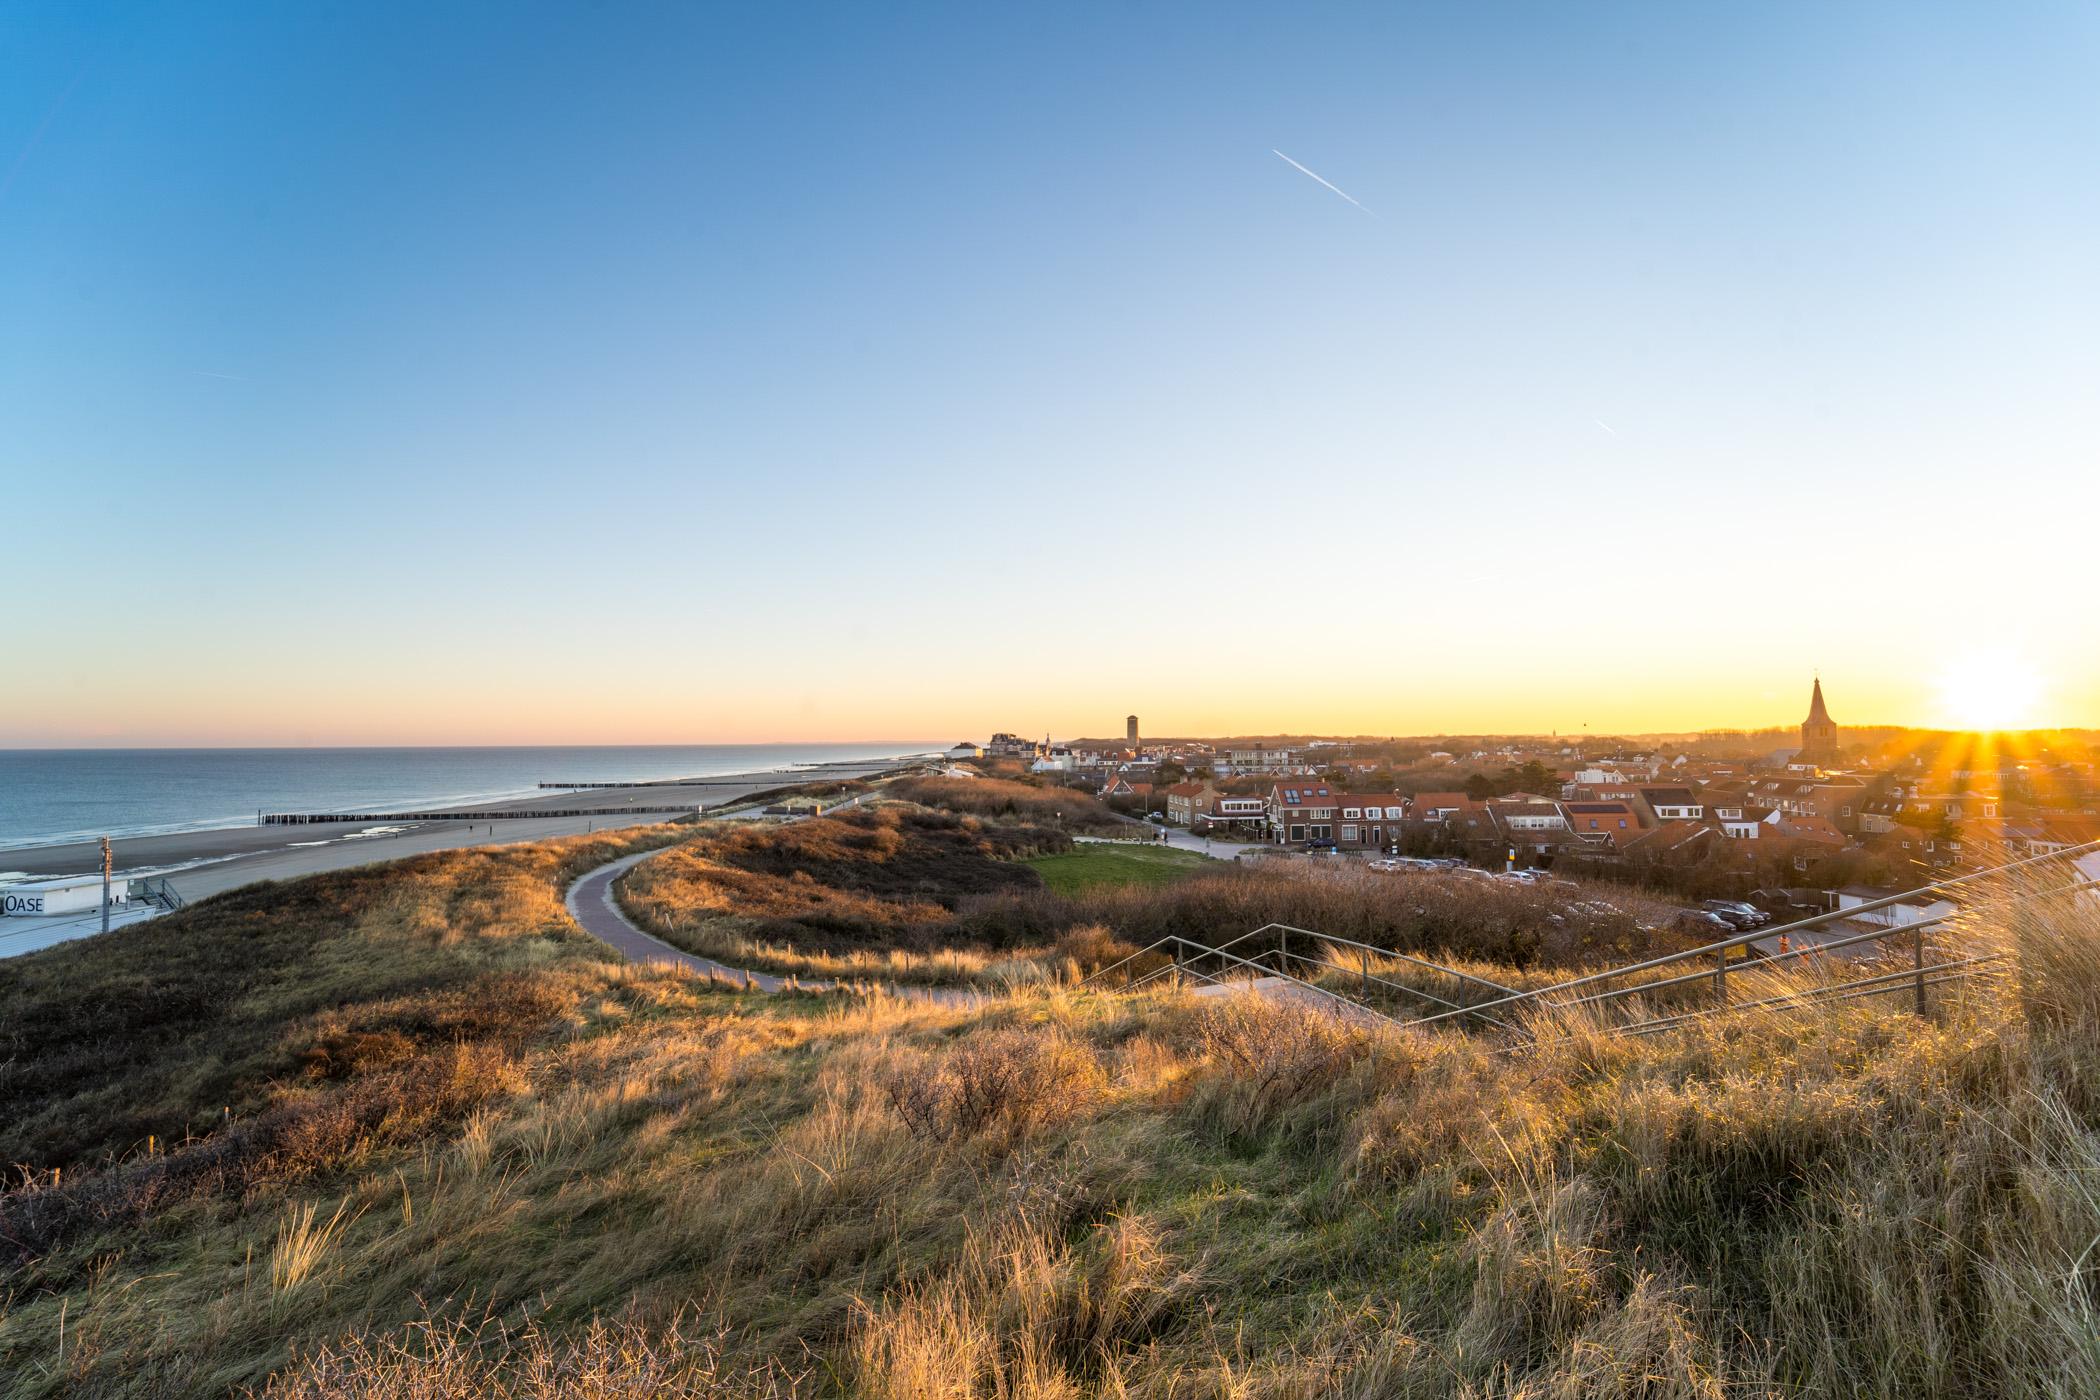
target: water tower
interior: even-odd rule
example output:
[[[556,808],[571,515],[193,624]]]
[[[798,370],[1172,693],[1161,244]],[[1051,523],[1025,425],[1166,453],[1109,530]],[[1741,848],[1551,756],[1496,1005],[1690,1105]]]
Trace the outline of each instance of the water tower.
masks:
[[[1139,718],[1133,714],[1126,717],[1126,738],[1128,746],[1135,750],[1139,744]]]

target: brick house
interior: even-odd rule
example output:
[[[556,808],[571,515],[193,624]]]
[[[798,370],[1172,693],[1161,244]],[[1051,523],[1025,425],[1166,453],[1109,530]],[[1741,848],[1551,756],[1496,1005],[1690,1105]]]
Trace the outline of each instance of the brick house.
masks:
[[[1399,842],[1406,811],[1405,801],[1398,794],[1344,794],[1338,794],[1339,822],[1335,839],[1338,846],[1344,849],[1381,850]]]
[[[1221,794],[1214,784],[1192,780],[1174,784],[1164,789],[1165,814],[1169,823],[1191,828],[1212,813]]]
[[[1267,803],[1270,834],[1277,844],[1333,841],[1339,804],[1334,789],[1328,784],[1315,779],[1276,783],[1272,788]]]

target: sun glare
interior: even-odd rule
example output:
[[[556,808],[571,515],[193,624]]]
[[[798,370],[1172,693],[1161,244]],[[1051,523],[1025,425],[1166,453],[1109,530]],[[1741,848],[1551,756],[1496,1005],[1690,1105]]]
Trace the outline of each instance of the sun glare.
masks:
[[[2039,675],[2017,657],[2006,653],[1971,653],[1953,660],[1939,677],[1939,700],[1944,722],[1958,729],[1985,732],[2015,729],[2031,724],[2042,687]]]

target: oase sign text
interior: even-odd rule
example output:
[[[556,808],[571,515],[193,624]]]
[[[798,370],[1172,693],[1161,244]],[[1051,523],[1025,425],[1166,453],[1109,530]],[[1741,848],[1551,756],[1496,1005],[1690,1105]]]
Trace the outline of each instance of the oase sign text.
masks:
[[[44,896],[40,894],[8,894],[0,895],[0,915],[35,915],[44,913]]]

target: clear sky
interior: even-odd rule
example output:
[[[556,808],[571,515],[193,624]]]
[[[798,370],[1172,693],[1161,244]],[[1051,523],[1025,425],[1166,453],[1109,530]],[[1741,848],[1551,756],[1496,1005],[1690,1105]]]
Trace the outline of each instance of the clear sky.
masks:
[[[2030,678],[2023,720],[2100,725],[2100,80],[2100,8],[2089,3],[836,6],[10,3],[0,7],[0,743],[597,742],[1115,732],[1130,709],[1154,732],[1667,729],[1797,722],[1818,667],[1839,722],[1937,723],[1991,655]]]

